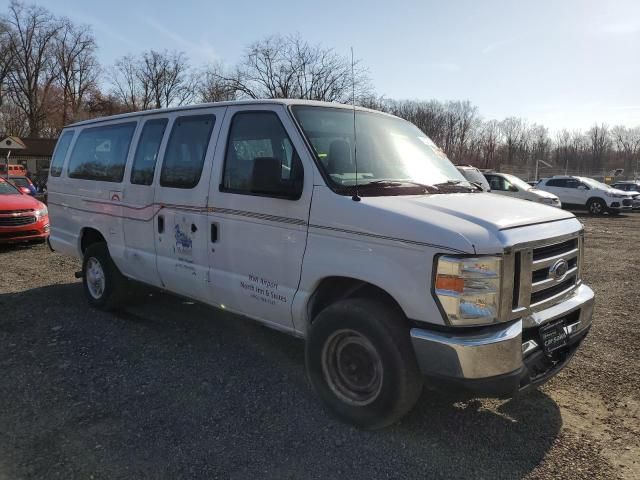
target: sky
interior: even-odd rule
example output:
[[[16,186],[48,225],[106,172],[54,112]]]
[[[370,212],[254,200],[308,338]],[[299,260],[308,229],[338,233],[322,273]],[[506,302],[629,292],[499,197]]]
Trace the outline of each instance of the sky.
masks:
[[[640,0],[538,0],[534,2],[515,0],[437,0],[388,1],[368,0],[261,0],[183,0],[179,2],[163,0],[37,0],[38,4],[59,15],[93,26],[102,64],[109,65],[121,56],[154,48],[184,51],[195,65],[217,62],[234,65],[248,44],[271,34],[298,34],[312,43],[320,43],[348,56],[352,46],[356,56],[367,67],[376,92],[389,98],[408,99],[469,100],[476,105],[484,118],[522,117],[550,128],[587,129],[596,122],[640,127]],[[5,12],[9,1],[1,0],[0,5]]]

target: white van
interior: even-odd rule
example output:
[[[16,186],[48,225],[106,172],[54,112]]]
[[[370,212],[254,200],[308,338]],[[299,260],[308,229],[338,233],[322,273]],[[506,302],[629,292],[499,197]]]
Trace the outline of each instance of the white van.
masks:
[[[485,172],[484,175],[491,188],[491,192],[497,194],[530,201],[541,203],[559,208],[561,208],[562,204],[559,198],[554,194],[537,188],[533,186],[514,175],[496,172]]]
[[[262,323],[306,339],[306,367],[311,384],[326,406],[339,417],[362,427],[375,428],[390,424],[410,410],[420,395],[424,379],[434,384],[462,386],[483,395],[504,396],[538,385],[554,375],[568,362],[591,326],[594,294],[582,281],[583,226],[571,213],[535,203],[525,210],[518,201],[481,192],[466,181],[435,144],[413,125],[391,115],[329,103],[281,100],[220,103],[134,113],[76,123],[64,128],[53,156],[48,186],[52,249],[83,258],[83,282],[87,300],[97,308],[115,308],[124,302],[130,281],[140,282],[253,318]]]

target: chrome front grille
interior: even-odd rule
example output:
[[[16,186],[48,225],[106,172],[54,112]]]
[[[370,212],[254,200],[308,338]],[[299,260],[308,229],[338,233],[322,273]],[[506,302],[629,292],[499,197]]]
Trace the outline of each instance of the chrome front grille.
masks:
[[[32,210],[14,210],[12,211],[0,211],[0,227],[11,227],[28,225],[32,224],[36,222],[36,218]]]
[[[576,232],[576,234],[523,245],[516,245],[504,258],[506,278],[513,278],[513,282],[506,282],[502,292],[504,300],[502,307],[506,317],[517,318],[529,311],[536,311],[550,306],[560,301],[569,294],[580,284],[581,276],[583,241],[583,232]]]

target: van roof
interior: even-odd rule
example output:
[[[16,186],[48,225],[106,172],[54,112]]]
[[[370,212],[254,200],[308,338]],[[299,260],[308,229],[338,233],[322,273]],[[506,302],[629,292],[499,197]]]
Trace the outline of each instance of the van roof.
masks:
[[[109,121],[156,114],[203,109],[208,108],[241,105],[264,105],[268,104],[287,105],[297,105],[320,106],[346,109],[350,110],[354,108],[352,105],[333,102],[293,99],[253,99],[251,100],[239,100],[209,103],[205,103],[159,109],[145,110],[102,117],[86,120],[67,125],[63,128],[70,128]],[[356,110],[376,113],[385,115],[396,118],[400,118],[390,114],[358,106],[354,106]]]

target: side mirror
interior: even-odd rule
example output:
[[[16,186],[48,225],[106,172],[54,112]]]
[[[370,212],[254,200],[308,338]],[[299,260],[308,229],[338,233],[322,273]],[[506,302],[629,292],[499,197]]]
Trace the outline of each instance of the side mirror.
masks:
[[[512,185],[508,188],[508,191],[513,192],[517,192],[519,191],[517,187]]]
[[[587,187],[584,185],[579,185],[577,188],[577,189],[582,190],[587,190]]]

